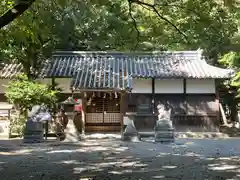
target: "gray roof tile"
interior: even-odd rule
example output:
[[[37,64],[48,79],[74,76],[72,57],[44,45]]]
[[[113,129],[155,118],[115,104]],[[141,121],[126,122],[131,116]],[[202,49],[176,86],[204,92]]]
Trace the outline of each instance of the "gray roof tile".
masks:
[[[73,77],[73,82],[72,86],[76,89],[92,89],[101,88],[122,89],[131,88],[132,78],[149,78],[153,77],[158,78],[196,78],[200,79],[211,78],[229,78],[232,72],[228,69],[224,69],[212,66],[206,63],[199,51],[185,51],[183,52],[150,52],[132,53],[110,52],[59,52],[54,55],[52,60],[53,64],[52,64],[49,72],[46,72],[46,75],[60,77]]]
[[[0,66],[0,78],[8,79],[12,78],[17,75],[23,71],[23,68],[21,64],[3,64],[3,62]]]
[[[136,52],[132,53],[116,52],[73,52],[64,51],[60,52],[56,52],[46,63],[41,74],[42,76],[49,77],[68,77],[73,78],[72,87],[76,89],[94,89],[99,88],[122,89],[132,88],[132,78],[149,78],[153,77],[158,78],[196,78],[200,79],[213,78],[215,79],[220,78],[229,78],[233,72],[228,69],[223,69],[207,64],[201,55],[201,51],[163,52]],[[0,71],[2,77],[9,78],[14,75],[14,70],[21,70],[20,66],[15,64],[5,68]]]

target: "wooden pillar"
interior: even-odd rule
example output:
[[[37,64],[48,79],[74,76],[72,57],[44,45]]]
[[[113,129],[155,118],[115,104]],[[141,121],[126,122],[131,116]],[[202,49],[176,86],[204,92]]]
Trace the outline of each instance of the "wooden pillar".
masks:
[[[8,116],[9,126],[8,130],[9,128],[8,137],[10,140],[11,136],[11,127],[10,129],[11,125],[11,110],[9,108],[8,112]]]
[[[47,140],[49,129],[49,125],[48,120],[45,124],[45,139]],[[54,90],[55,90],[56,87],[54,86],[56,86],[55,79],[53,76],[51,79],[51,89]],[[55,118],[56,110],[56,106],[54,106],[53,109],[53,118]]]
[[[152,78],[152,113],[155,114],[155,78]]]
[[[82,118],[81,116],[82,122],[82,135],[85,135],[85,129],[86,115],[87,101],[87,94],[84,92],[82,95]]]
[[[121,119],[121,123],[120,121],[121,125],[121,133],[123,133],[124,129],[124,120],[123,122],[124,115],[126,111],[126,107],[129,105],[126,103],[126,92],[121,92],[120,95],[120,107]]]
[[[185,112],[184,112],[186,116],[188,110],[187,103],[187,91],[186,93],[187,89],[187,83],[185,77],[183,80],[183,98],[184,102]]]
[[[217,118],[218,123],[220,123],[220,98],[217,86],[218,86],[218,82],[215,78],[215,95],[216,99],[215,100],[217,108],[216,116]]]
[[[184,112],[184,117],[183,117],[186,122],[187,120],[188,109],[187,96],[187,82],[185,78],[183,80],[183,98],[185,111]]]
[[[52,79],[51,77],[51,89],[54,90],[56,89],[56,84],[54,76]],[[54,115],[56,112],[56,106],[54,106],[53,111]]]

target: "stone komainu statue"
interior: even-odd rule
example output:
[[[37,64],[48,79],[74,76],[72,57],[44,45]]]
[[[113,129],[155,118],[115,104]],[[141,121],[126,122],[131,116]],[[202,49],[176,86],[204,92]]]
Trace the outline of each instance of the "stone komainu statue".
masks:
[[[155,132],[155,142],[174,142],[174,137],[175,137],[174,133],[174,129],[172,125],[171,116],[170,118],[171,113],[171,109],[168,109],[168,110],[162,105],[158,105],[158,114],[159,112],[157,123],[156,121]]]
[[[158,105],[157,109],[158,107],[158,120],[169,120],[170,122],[171,118],[171,108],[170,108],[167,110],[164,105]]]

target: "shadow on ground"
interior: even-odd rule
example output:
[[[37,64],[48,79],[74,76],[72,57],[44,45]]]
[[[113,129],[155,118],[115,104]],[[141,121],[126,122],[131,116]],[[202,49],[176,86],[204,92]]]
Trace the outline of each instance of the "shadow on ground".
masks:
[[[152,148],[150,143],[145,142],[135,143],[128,143],[115,140],[90,140],[76,144],[66,144],[48,143],[29,145],[25,145],[13,147],[5,147],[5,149],[0,149],[0,180],[28,180],[32,179],[37,180],[85,180],[89,179],[102,180],[109,179],[116,180],[120,179],[123,180],[128,179],[137,180],[164,179],[168,180],[187,179],[198,180],[207,179],[240,179],[240,165],[238,156],[221,157],[218,153],[213,157],[206,157],[190,151],[186,148],[180,148],[176,151],[176,146],[169,147],[167,152],[163,152],[164,145],[156,145]],[[141,143],[145,144],[142,147]]]
[[[232,127],[226,126],[221,126],[220,128],[220,132],[226,134],[230,137],[240,137],[240,132],[239,128]]]

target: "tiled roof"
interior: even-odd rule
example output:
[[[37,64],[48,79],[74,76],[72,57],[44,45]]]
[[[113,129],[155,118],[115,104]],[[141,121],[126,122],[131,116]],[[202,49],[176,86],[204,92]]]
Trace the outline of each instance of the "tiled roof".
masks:
[[[122,89],[132,88],[132,78],[149,78],[153,77],[158,78],[195,78],[202,79],[211,78],[215,79],[220,78],[227,78],[231,77],[232,71],[212,66],[206,63],[199,51],[167,52],[136,52],[132,53],[114,52],[61,52],[57,52],[47,61],[40,76],[47,77],[66,77],[73,78],[72,85],[74,89],[94,89],[99,88]],[[10,64],[0,67],[0,78],[11,78],[22,71],[22,66],[18,64]]]
[[[45,76],[66,77],[73,77],[73,88],[78,89],[92,89],[101,88],[122,89],[131,88],[132,78],[149,78],[153,77],[158,78],[196,78],[200,79],[213,78],[215,79],[220,78],[230,78],[232,71],[212,66],[208,64],[203,60],[199,51],[185,51],[183,52],[171,52],[131,53],[109,52],[57,52],[52,58],[52,63],[46,67]]]
[[[23,71],[23,68],[21,64],[2,64],[4,63],[0,64],[0,78],[8,79],[12,78],[17,75]]]

